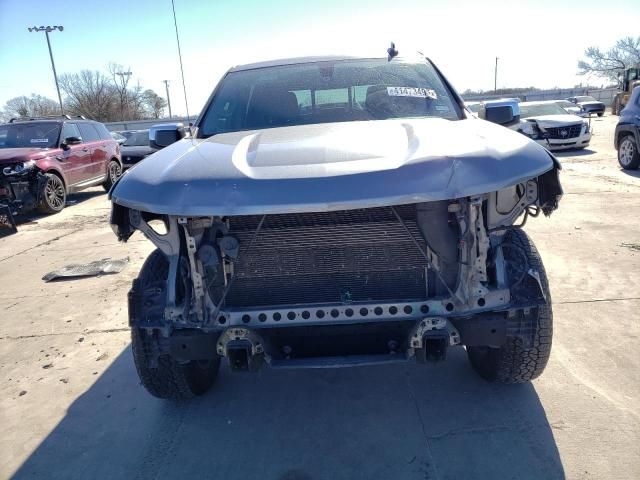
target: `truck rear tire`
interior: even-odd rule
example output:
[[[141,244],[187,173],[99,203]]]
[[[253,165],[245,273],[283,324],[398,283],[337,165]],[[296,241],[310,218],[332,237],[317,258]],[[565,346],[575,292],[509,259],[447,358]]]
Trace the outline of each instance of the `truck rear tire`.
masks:
[[[528,268],[538,272],[544,295],[548,303],[537,307],[536,321],[533,326],[533,340],[530,346],[525,346],[522,338],[516,337],[507,337],[506,343],[499,348],[489,347],[467,347],[468,357],[473,367],[479,375],[488,381],[509,384],[527,382],[536,378],[542,373],[546,366],[550,355],[552,343],[553,318],[549,288],[545,270],[540,256],[535,246],[524,231],[518,229],[514,229],[506,234],[505,241],[521,249],[527,257],[528,263]]]
[[[137,372],[142,384],[149,393],[156,397],[166,399],[189,399],[207,392],[211,387],[216,379],[220,364],[220,357],[216,356],[213,360],[178,362],[169,354],[158,355],[155,363],[153,353],[159,351],[161,338],[158,332],[136,327],[132,327],[131,333],[133,357]],[[166,257],[157,249],[148,258],[142,268],[138,278],[140,287],[145,288],[152,282],[160,280],[166,281],[168,273],[168,262]]]
[[[107,177],[105,181],[102,185],[105,191],[108,193],[113,185],[122,174],[122,166],[117,160],[113,159],[109,163],[107,169]]]

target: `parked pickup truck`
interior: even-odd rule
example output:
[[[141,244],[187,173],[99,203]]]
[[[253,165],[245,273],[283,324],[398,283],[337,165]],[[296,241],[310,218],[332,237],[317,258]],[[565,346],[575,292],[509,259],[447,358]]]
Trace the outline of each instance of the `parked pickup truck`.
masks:
[[[113,232],[124,242],[138,229],[158,247],[146,261],[128,296],[134,362],[142,384],[151,394],[164,398],[187,398],[208,391],[224,358],[232,369],[253,371],[265,365],[275,368],[321,368],[412,361],[423,363],[445,360],[448,349],[465,346],[473,368],[486,380],[507,383],[527,382],[541,374],[549,358],[552,335],[551,295],[541,257],[522,227],[528,217],[552,214],[560,201],[559,163],[549,151],[524,135],[472,115],[454,89],[429,59],[392,56],[382,58],[318,57],[278,60],[231,68],[215,89],[187,139],[183,127],[150,129],[150,144],[163,148],[126,173],[111,190]],[[518,122],[517,107],[507,102],[484,110],[483,117],[502,124]]]

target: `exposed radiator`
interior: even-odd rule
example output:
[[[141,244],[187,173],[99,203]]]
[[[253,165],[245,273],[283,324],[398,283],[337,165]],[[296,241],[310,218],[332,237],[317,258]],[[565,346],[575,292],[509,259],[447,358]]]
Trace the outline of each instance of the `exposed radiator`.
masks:
[[[361,301],[403,300],[426,298],[426,273],[427,263],[389,207],[320,213],[275,215],[268,215],[248,255],[245,251],[260,221],[260,216],[230,217],[230,231],[240,242],[240,256],[234,267],[236,278],[227,298],[227,307],[239,307]],[[415,238],[426,252],[426,246],[418,229],[414,204],[396,208]]]

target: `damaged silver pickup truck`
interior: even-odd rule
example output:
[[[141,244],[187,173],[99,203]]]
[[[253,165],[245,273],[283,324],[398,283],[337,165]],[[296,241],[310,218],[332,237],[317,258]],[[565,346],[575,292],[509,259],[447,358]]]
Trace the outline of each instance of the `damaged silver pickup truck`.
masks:
[[[535,247],[522,228],[528,217],[552,214],[562,195],[558,162],[546,149],[516,132],[473,116],[447,81],[429,59],[388,58],[318,57],[267,62],[232,68],[217,86],[187,139],[183,128],[153,128],[150,142],[164,148],[125,174],[112,189],[111,227],[122,242],[139,230],[158,247],[145,263],[128,296],[134,360],[143,385],[153,395],[164,398],[186,398],[204,393],[212,385],[223,357],[233,370],[255,370],[266,364],[273,368],[336,367],[406,361],[435,362],[445,359],[449,347],[465,347],[473,367],[484,379],[506,383],[526,382],[541,374],[550,355],[552,331],[551,298],[543,264]],[[506,125],[518,120],[515,109],[503,105],[486,113],[486,118]]]

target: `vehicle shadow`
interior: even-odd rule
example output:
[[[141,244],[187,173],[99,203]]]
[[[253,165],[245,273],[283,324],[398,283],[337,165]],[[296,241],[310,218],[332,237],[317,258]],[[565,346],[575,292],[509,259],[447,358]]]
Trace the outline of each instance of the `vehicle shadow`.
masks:
[[[576,149],[560,151],[552,152],[557,157],[570,157],[587,156],[596,153],[595,151],[586,148],[584,149]]]
[[[214,388],[207,395],[188,402],[173,402],[154,399],[139,385],[128,346],[102,376],[70,405],[66,415],[17,471],[14,478],[108,479],[115,478],[200,478],[298,480],[336,479],[529,478],[564,478],[564,471],[546,414],[532,385],[499,386],[484,382],[472,372],[463,349],[454,349],[445,363],[433,367],[414,364],[331,370],[263,370],[254,374],[231,373],[224,365]]]
[[[71,208],[95,197],[106,194],[102,188],[94,188],[71,194],[67,198],[65,209]],[[37,224],[40,219],[48,217],[50,215],[40,213],[36,210],[18,214],[14,219],[16,226],[21,226],[32,224]]]
[[[633,170],[629,170],[620,168],[620,171],[625,174],[636,178],[640,178],[640,169]]]

